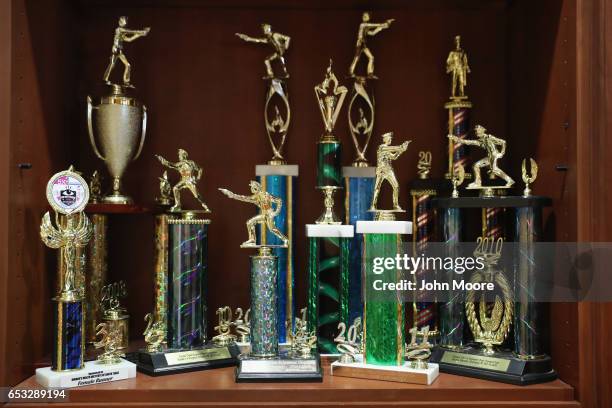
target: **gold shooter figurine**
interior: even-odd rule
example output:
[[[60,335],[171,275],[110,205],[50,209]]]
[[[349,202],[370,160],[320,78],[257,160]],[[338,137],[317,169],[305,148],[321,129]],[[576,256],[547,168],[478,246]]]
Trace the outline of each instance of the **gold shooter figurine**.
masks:
[[[256,181],[251,181],[249,184],[252,195],[249,196],[236,194],[224,188],[218,189],[229,198],[253,204],[257,206],[260,211],[257,215],[247,220],[246,224],[248,235],[248,240],[241,244],[241,248],[250,248],[257,247],[255,226],[258,224],[265,225],[269,231],[279,238],[283,243],[284,248],[288,245],[288,238],[275,226],[274,219],[280,212],[282,207],[282,199],[279,198],[263,190],[261,184]]]
[[[290,78],[285,63],[284,54],[289,47],[290,41],[290,37],[286,35],[272,31],[272,28],[270,24],[265,23],[261,25],[263,33],[263,37],[253,37],[240,33],[236,33],[236,36],[247,42],[262,44],[268,44],[273,48],[274,52],[264,60],[267,76],[263,79],[282,78]],[[283,71],[282,77],[276,76],[272,67],[272,61],[278,60]]]
[[[452,78],[451,99],[466,99],[465,92],[465,88],[467,84],[467,74],[471,72],[468,63],[467,53],[461,48],[461,38],[458,34],[455,38],[455,49],[450,52],[447,58],[446,65],[446,73],[451,74]]]
[[[498,160],[504,156],[506,151],[506,141],[487,133],[483,126],[477,125],[475,128],[477,139],[473,140],[466,139],[462,139],[454,135],[448,135],[449,139],[456,143],[468,145],[477,146],[485,150],[487,154],[486,157],[473,164],[474,181],[465,188],[470,189],[485,189],[485,196],[491,196],[493,189],[508,188],[514,184],[514,180],[498,167]],[[507,183],[503,186],[482,186],[481,168],[488,168],[488,173],[491,178],[498,177],[502,179]]]
[[[131,42],[139,38],[147,35],[150,30],[150,26],[142,30],[132,30],[124,27],[127,25],[127,17],[121,16],[118,21],[118,26],[115,31],[111,53],[110,62],[104,74],[103,80],[109,85],[113,85],[110,79],[111,74],[115,66],[117,59],[119,59],[124,66],[123,81],[123,87],[133,87],[130,83],[131,66],[123,52],[124,42]]]
[[[367,45],[366,40],[368,36],[374,36],[384,30],[389,28],[394,19],[389,19],[383,23],[374,23],[370,22],[370,13],[364,12],[362,15],[362,21],[359,27],[357,36],[355,54],[349,69],[349,75],[352,77],[357,77],[355,71],[361,55],[365,55],[367,59],[367,64],[366,73],[368,78],[377,78],[374,74],[374,57]]]
[[[188,153],[182,149],[178,149],[178,156],[179,160],[175,163],[170,162],[161,156],[156,154],[156,157],[162,165],[171,169],[178,171],[181,177],[180,181],[172,188],[174,199],[174,204],[169,211],[174,212],[181,212],[181,198],[180,194],[181,190],[186,189],[190,191],[194,197],[201,205],[206,213],[211,212],[207,205],[203,202],[202,198],[197,189],[196,184],[201,179],[202,173],[201,167],[193,161],[188,159]]]
[[[393,132],[389,132],[382,135],[383,143],[378,147],[377,154],[376,176],[373,197],[370,211],[381,213],[400,212],[404,211],[399,204],[399,185],[392,166],[392,162],[398,158],[403,153],[407,150],[408,146],[411,141],[406,141],[400,145],[396,146],[391,145],[393,136]],[[388,182],[392,188],[393,204],[393,210],[378,210],[377,204],[381,188],[384,181]]]

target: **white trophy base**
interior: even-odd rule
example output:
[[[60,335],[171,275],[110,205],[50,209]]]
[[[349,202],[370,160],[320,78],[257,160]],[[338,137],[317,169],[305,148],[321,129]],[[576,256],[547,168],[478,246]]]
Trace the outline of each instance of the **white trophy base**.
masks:
[[[336,361],[331,364],[331,375],[336,376],[396,382],[429,385],[433,383],[439,374],[439,364],[429,363],[428,368],[420,369],[410,368],[410,362],[406,362],[403,366],[385,366],[369,364],[360,362],[348,363],[343,363]]]
[[[359,233],[382,234],[412,234],[412,222],[408,221],[357,221],[356,226],[356,232]]]
[[[298,165],[256,165],[255,170],[256,176],[274,176],[278,175],[287,176],[299,176],[299,169]]]
[[[354,235],[354,227],[351,225],[341,225],[319,224],[306,224],[306,237],[322,237],[345,238],[352,238]]]
[[[70,388],[89,385],[99,384],[108,382],[128,379],[136,376],[136,365],[126,360],[122,359],[120,363],[109,365],[100,364],[95,361],[87,361],[82,369],[70,371],[54,371],[49,367],[40,368],[36,369],[36,381],[41,385],[47,388]]]
[[[363,167],[346,166],[342,167],[342,177],[357,178],[376,178],[376,167]]]

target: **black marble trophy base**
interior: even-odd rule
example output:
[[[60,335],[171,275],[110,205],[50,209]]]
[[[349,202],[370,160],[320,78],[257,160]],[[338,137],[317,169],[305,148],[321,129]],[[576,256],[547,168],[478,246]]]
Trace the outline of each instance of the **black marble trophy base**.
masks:
[[[481,348],[466,348],[454,350],[437,347],[432,351],[430,362],[439,364],[440,372],[477,378],[518,385],[526,385],[547,382],[557,379],[557,375],[552,366],[551,358],[547,356],[530,360],[519,358],[511,352],[499,351],[492,355],[485,355]]]
[[[156,376],[167,375],[200,370],[217,368],[231,366],[235,366],[239,360],[237,358],[240,353],[239,349],[234,343],[226,346],[209,345],[189,350],[168,350],[160,352],[149,352],[142,350],[128,355],[128,359],[137,364],[138,371],[151,376]]]

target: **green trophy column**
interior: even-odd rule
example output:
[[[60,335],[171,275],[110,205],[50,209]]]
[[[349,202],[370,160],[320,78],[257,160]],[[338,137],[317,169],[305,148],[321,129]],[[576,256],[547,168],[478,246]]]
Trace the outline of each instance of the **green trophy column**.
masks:
[[[309,332],[313,331],[317,334],[319,351],[326,353],[337,353],[336,347],[333,340],[337,334],[338,323],[342,322],[350,326],[348,310],[349,302],[348,296],[349,292],[349,245],[354,233],[354,227],[350,225],[309,224],[305,226],[309,243],[307,316],[307,327]]]
[[[364,238],[364,244],[362,261],[364,274],[364,345],[364,363],[377,365],[400,366],[404,364],[405,351],[404,346],[404,303],[394,296],[388,293],[384,294],[374,290],[374,281],[390,282],[398,282],[401,278],[398,269],[386,269],[381,273],[376,273],[373,269],[373,258],[395,258],[397,254],[403,255],[402,234],[411,234],[411,223],[404,221],[357,221],[357,233],[362,233]]]

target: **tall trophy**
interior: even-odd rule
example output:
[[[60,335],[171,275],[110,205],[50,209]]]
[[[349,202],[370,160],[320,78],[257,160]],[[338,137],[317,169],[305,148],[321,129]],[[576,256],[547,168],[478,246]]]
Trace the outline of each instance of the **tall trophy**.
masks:
[[[315,223],[306,225],[306,233],[309,244],[307,330],[316,333],[319,351],[323,353],[337,353],[334,341],[335,330],[339,322],[349,323],[349,246],[354,233],[354,225],[344,225],[335,214],[333,196],[336,190],[342,188],[341,167],[341,143],[332,133],[348,90],[339,84],[338,80],[332,70],[331,60],[324,79],[315,89],[315,93],[321,112],[325,128],[323,135],[317,143],[317,186],[324,194],[324,212]]]
[[[147,120],[147,108],[131,94],[134,87],[131,83],[131,66],[124,53],[124,45],[148,34],[150,30],[148,27],[142,30],[127,29],[127,17],[121,16],[115,31],[109,64],[102,79],[110,89],[110,93],[99,98],[99,103],[95,106],[92,97],[87,96],[87,117],[88,131],[92,147],[96,156],[105,162],[112,179],[112,192],[101,200],[105,203],[116,204],[132,204],[133,200],[121,192],[121,180],[129,162],[137,159],[141,153],[145,139]],[[113,82],[111,76],[118,60],[124,67],[122,82],[118,83]],[[96,142],[96,134],[99,141],[99,146]]]
[[[290,36],[274,31],[270,24],[264,23],[261,27],[261,36],[252,36],[236,32],[237,37],[246,42],[265,45],[271,52],[264,61],[266,74],[263,79],[267,82],[267,90],[263,109],[264,125],[273,155],[268,163],[255,166],[256,179],[265,191],[280,198],[285,204],[276,219],[277,228],[293,243],[294,239],[295,213],[294,193],[299,172],[299,166],[292,164],[288,164],[283,153],[291,120],[291,113],[287,83],[289,77],[285,56],[290,44]],[[257,237],[262,245],[271,244],[274,255],[278,257],[278,295],[279,303],[277,323],[280,343],[286,343],[287,337],[285,321],[289,320],[293,323],[295,312],[294,285],[294,254],[291,245],[284,247],[278,237],[263,224]]]
[[[277,286],[278,258],[272,251],[275,246],[289,247],[289,239],[275,226],[275,219],[280,213],[283,203],[281,199],[263,190],[261,184],[256,181],[250,181],[251,195],[239,195],[225,189],[219,190],[231,199],[254,204],[260,212],[246,222],[248,239],[241,244],[240,248],[257,249],[257,254],[250,258],[251,267],[250,280],[251,278],[250,336],[251,348],[249,353],[241,354],[236,372],[236,382],[283,381],[322,381],[322,373],[319,355],[311,349],[316,344],[311,342],[308,351],[302,350],[298,353],[293,350],[279,351],[278,308]],[[257,244],[255,228],[264,225],[280,240],[281,244]]]
[[[493,234],[488,217],[482,217],[482,236],[477,239],[474,256],[484,259],[484,269],[473,273],[469,282],[492,284],[494,290],[450,290],[445,304],[440,304],[440,341],[431,354],[431,361],[439,363],[441,371],[519,385],[524,385],[550,381],[557,377],[550,357],[543,352],[541,332],[544,325],[542,305],[536,302],[535,295],[539,290],[539,283],[553,278],[546,273],[552,268],[544,264],[545,259],[537,249],[537,243],[543,236],[542,209],[552,204],[551,198],[532,195],[531,186],[537,175],[537,163],[531,158],[529,170],[525,159],[522,165],[522,177],[526,187],[522,195],[501,195],[495,191],[507,191],[515,182],[499,167],[498,162],[505,154],[507,142],[486,132],[484,127],[476,126],[476,139],[460,139],[453,135],[448,136],[453,142],[472,145],[483,149],[487,156],[472,165],[473,180],[467,188],[481,191],[479,197],[459,197],[458,193],[450,197],[434,197],[431,204],[439,210],[447,256],[461,256],[460,240],[465,234],[465,219],[470,211],[479,211],[485,215],[489,209],[503,209],[511,218],[509,239]],[[505,262],[501,250],[510,245],[513,249],[504,251],[513,255]],[[458,278],[453,270],[446,270],[447,281]],[[483,177],[483,170],[487,171],[488,178]]]
[[[412,234],[412,222],[396,220],[396,215],[405,212],[399,205],[399,187],[392,164],[396,160],[407,150],[409,141],[396,145],[392,144],[394,134],[390,132],[383,135],[383,143],[378,147],[375,185],[370,210],[374,215],[374,221],[357,221],[356,232],[363,235],[364,245],[362,260],[364,271],[364,295],[363,336],[361,354],[342,358],[331,365],[331,375],[430,385],[438,375],[438,366],[433,364],[425,366],[415,366],[406,360],[405,329],[404,318],[405,308],[396,293],[389,295],[389,299],[381,299],[375,288],[374,281],[397,282],[401,279],[400,271],[395,267],[386,269],[379,274],[374,268],[373,258],[395,258],[403,255],[402,236]],[[391,187],[393,200],[391,208],[379,209],[380,190],[386,184]]]
[[[348,97],[347,108],[348,125],[356,155],[351,165],[342,167],[342,176],[344,180],[345,198],[345,223],[355,226],[358,220],[373,220],[373,213],[368,212],[374,190],[375,168],[369,165],[366,154],[374,128],[375,118],[375,103],[373,82],[377,77],[374,73],[374,56],[368,45],[367,41],[381,32],[389,28],[394,20],[390,19],[379,23],[371,21],[370,13],[364,12],[357,31],[354,56],[349,71],[349,76],[353,81]],[[349,321],[362,316],[363,306],[361,292],[362,283],[361,278],[361,256],[363,241],[361,234],[357,234],[351,239],[350,246],[349,277]]]
[[[84,362],[85,342],[85,325],[84,294],[76,282],[79,259],[76,251],[85,247],[91,238],[92,230],[90,221],[83,211],[89,200],[89,189],[87,183],[71,166],[68,170],[59,172],[52,176],[47,185],[46,192],[47,199],[53,210],[54,217],[47,211],[43,217],[40,228],[41,239],[48,247],[60,250],[63,261],[58,275],[59,291],[53,299],[53,331],[52,366],[36,369],[36,381],[46,387],[55,387],[66,388],[124,379],[134,377],[136,373],[134,364],[122,359],[112,359],[114,361]]]
[[[160,202],[165,203],[165,212],[157,215],[156,222],[157,262],[154,276],[155,296],[155,310],[144,318],[148,324],[144,334],[147,347],[138,353],[138,370],[153,376],[235,365],[238,349],[234,343],[218,345],[208,341],[207,301],[208,261],[208,227],[211,221],[203,217],[210,212],[196,186],[203,174],[202,168],[182,149],[178,149],[178,161],[171,161],[159,155],[155,155],[163,167],[178,173],[179,179],[172,188],[167,173],[160,180]],[[184,209],[182,194],[188,191],[200,208],[194,209]]]

